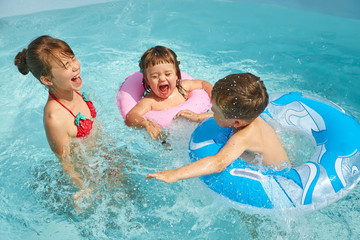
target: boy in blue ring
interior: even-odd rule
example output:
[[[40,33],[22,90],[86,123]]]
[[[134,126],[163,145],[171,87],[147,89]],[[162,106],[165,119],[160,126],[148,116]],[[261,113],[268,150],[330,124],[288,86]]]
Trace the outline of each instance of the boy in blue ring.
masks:
[[[290,165],[287,155],[275,131],[259,116],[265,109],[268,103],[268,95],[265,86],[258,76],[248,73],[232,74],[216,82],[213,88],[211,99],[214,118],[218,125],[223,128],[232,127],[233,133],[224,146],[216,155],[206,157],[185,166],[175,169],[160,171],[146,175],[147,180],[153,178],[168,183],[172,183],[184,179],[192,178],[221,172],[236,159],[240,157],[247,161],[246,157],[242,157],[249,153],[257,154],[261,157],[263,165],[282,166]]]

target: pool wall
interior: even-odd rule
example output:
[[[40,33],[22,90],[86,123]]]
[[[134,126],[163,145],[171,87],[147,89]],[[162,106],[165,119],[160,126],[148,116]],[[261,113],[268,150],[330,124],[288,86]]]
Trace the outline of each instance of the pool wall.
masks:
[[[236,1],[254,2],[268,4],[280,5],[285,7],[296,8],[305,10],[318,12],[330,15],[348,18],[360,19],[360,1],[356,0],[285,0],[232,0]],[[0,1],[0,18],[10,16],[28,14],[36,12],[66,8],[70,8],[100,3],[116,1],[117,0],[64,0],[60,1],[56,0],[14,0],[10,1]]]
[[[86,5],[90,5],[99,3],[110,2],[114,0],[60,0],[62,1],[54,0],[10,0],[12,1],[6,0],[0,0],[0,18],[5,17],[18,15],[22,15],[49,10],[61,9],[66,8],[72,8],[81,6]]]
[[[360,1],[356,0],[237,0],[240,1],[253,2],[271,4],[279,5],[292,8],[296,8],[305,10],[310,11],[319,12],[325,14],[341,17],[348,18],[360,19]]]

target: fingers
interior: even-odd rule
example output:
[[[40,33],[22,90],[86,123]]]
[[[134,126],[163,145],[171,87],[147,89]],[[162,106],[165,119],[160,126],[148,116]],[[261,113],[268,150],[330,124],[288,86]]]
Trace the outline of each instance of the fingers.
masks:
[[[74,202],[74,207],[76,211],[79,211],[90,206],[89,204],[91,203],[88,201],[92,199],[88,197],[91,196],[92,190],[93,189],[87,188],[86,189],[82,189],[74,194],[73,196]]]
[[[182,110],[176,114],[173,118],[173,120],[174,120],[182,116],[184,110]]]
[[[149,174],[144,178],[149,179],[153,179],[154,178],[158,180],[164,181],[162,176],[163,175],[159,174],[159,172],[155,172],[157,173]]]
[[[162,182],[169,183],[173,183],[179,180],[175,178],[174,178],[173,174],[173,170],[166,170],[162,171],[158,171],[155,173],[149,174],[144,178],[149,179],[155,178],[157,180],[164,181]]]
[[[153,173],[155,174],[149,174],[144,178],[148,179],[152,179],[155,178],[157,180],[162,181],[166,183],[168,183],[168,182],[165,176],[161,175],[163,174]]]
[[[162,132],[164,131],[160,130],[161,131],[157,134],[156,139],[156,140],[160,141],[167,136]]]
[[[176,119],[180,117],[191,118],[191,116],[195,113],[189,110],[182,110],[178,112],[173,119],[175,120]]]
[[[80,197],[89,196],[91,194],[92,190],[93,189],[87,188],[85,189],[80,190],[73,195],[73,199],[75,200],[79,198]]]
[[[149,179],[155,178],[155,175],[154,177],[155,174],[149,174],[144,178]]]
[[[149,135],[153,140],[155,139],[159,141],[163,139],[163,138],[167,136],[164,133],[158,125],[149,120],[148,119],[148,123],[146,127],[147,128],[145,128]]]
[[[159,131],[155,131],[151,132],[151,135],[149,132],[150,137],[153,139],[158,140],[156,141],[160,141],[165,138],[166,138],[166,136],[160,128]]]
[[[85,190],[83,189],[79,191],[74,194],[73,197],[74,200],[78,198],[83,195],[83,194]]]
[[[181,116],[182,117],[192,121],[198,121],[198,116],[200,115],[190,110],[182,110],[181,112],[180,110],[174,118],[175,119]]]

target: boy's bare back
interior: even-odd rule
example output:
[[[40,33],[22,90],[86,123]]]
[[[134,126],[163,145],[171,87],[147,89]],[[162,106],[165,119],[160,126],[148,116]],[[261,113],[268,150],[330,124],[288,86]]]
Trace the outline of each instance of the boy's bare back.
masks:
[[[237,135],[241,138],[245,138],[240,142],[246,142],[247,146],[246,151],[256,152],[260,154],[262,158],[262,165],[272,165],[277,166],[284,165],[284,161],[290,164],[286,153],[276,133],[272,127],[264,121],[261,117],[257,117],[256,119],[243,129],[237,131],[233,136]]]

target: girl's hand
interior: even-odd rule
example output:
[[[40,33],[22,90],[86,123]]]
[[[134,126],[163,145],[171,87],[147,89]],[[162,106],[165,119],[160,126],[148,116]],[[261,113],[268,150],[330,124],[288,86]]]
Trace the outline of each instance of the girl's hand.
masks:
[[[182,110],[178,112],[174,118],[175,119],[180,118],[178,117],[183,117],[192,121],[199,122],[200,122],[205,119],[210,117],[213,116],[213,113],[208,112],[204,113],[200,113],[200,114],[195,113],[190,110]]]
[[[82,189],[77,192],[73,195],[73,199],[76,201],[81,201],[86,197],[90,196],[92,192],[92,189],[90,188],[85,188],[87,189]]]
[[[149,174],[144,178],[149,179],[150,179],[154,178],[158,180],[162,181],[166,183],[173,183],[178,181],[178,180],[175,176],[175,170],[164,170],[166,171],[162,171],[151,174]]]
[[[89,204],[90,204],[89,200],[91,201],[90,195],[91,197],[92,189],[90,188],[85,188],[87,189],[82,189],[77,192],[73,195],[74,203],[74,207],[76,211],[79,211],[84,209],[90,206]]]
[[[180,117],[184,117],[185,118],[193,121],[197,121],[198,118],[198,114],[197,114],[190,110],[183,110],[179,111],[173,119],[175,120],[176,119]]]
[[[159,141],[163,139],[165,136],[165,135],[159,126],[155,123],[149,120],[144,120],[147,122],[144,125],[145,128],[147,132],[152,139],[155,139]]]

